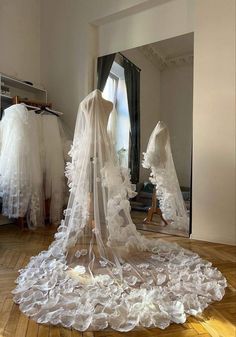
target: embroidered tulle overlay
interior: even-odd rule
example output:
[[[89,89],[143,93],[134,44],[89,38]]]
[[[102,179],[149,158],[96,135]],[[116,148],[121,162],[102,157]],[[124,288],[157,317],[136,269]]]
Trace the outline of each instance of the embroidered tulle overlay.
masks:
[[[96,90],[84,99],[80,106],[73,144],[71,151],[72,161],[67,167],[67,174],[70,185],[70,196],[64,219],[58,229],[53,242],[47,250],[32,258],[27,266],[21,270],[14,293],[14,301],[20,305],[20,310],[39,323],[61,324],[66,327],[72,327],[80,331],[110,328],[120,331],[128,331],[137,326],[166,328],[171,322],[183,323],[188,315],[196,315],[202,312],[207,305],[213,301],[222,299],[226,285],[226,281],[222,274],[208,262],[201,259],[198,255],[175,244],[155,239],[148,239],[140,234],[131,220],[128,198],[136,195],[129,179],[129,172],[119,167],[106,131],[106,127],[109,113],[112,109],[110,103],[102,99],[100,91]]]
[[[51,223],[60,223],[64,202],[65,189],[63,141],[59,131],[63,128],[59,125],[57,116],[37,114],[33,111],[28,111],[26,107],[22,104],[14,104],[5,110],[0,125],[0,136],[1,140],[0,153],[0,195],[2,198],[2,213],[10,218],[17,218],[26,216],[28,225],[32,229],[44,225],[44,205],[45,199],[50,199],[50,217]]]
[[[0,195],[2,199],[2,213],[10,218],[24,217],[27,212],[28,223],[31,228],[42,225],[44,213],[43,210],[43,174],[41,169],[40,148],[39,140],[37,136],[38,132],[36,117],[33,113],[28,111],[24,105],[16,104],[6,109],[0,124],[1,141],[0,158]]]
[[[181,192],[172,156],[171,150],[169,133],[167,127],[163,122],[159,121],[153,131],[150,137],[146,152],[144,154],[143,167],[151,170],[150,180],[156,187],[156,192],[159,203],[159,206],[162,212],[163,218],[167,221],[169,226],[184,231],[188,232],[189,224],[189,219],[183,198]]]

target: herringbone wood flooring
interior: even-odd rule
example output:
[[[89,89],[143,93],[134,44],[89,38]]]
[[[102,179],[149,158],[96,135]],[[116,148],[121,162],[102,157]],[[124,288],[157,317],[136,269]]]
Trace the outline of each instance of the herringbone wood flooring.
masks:
[[[15,225],[0,226],[0,337],[90,337],[122,337],[124,334],[112,331],[94,332],[86,332],[82,333],[60,327],[49,326],[38,324],[28,318],[19,311],[18,306],[13,303],[12,298],[11,291],[14,287],[14,281],[18,275],[17,270],[26,265],[30,257],[47,248],[52,239],[53,230],[48,229],[38,230],[34,232],[21,232]],[[188,249],[195,251],[202,257],[211,261],[226,277],[228,281],[228,286],[224,299],[220,302],[210,305],[200,317],[189,317],[186,323],[182,325],[173,324],[165,330],[155,329],[138,329],[125,334],[130,337],[211,337],[236,337],[236,331],[235,329],[236,323],[236,247],[219,244],[216,244],[182,238],[177,237],[166,237],[167,240],[176,242]],[[154,237],[161,236],[157,234],[145,232],[145,235]]]

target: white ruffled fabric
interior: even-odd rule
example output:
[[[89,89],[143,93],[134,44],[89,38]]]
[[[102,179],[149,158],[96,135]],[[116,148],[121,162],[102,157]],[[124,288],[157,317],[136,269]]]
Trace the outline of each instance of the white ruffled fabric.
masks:
[[[27,213],[29,228],[34,228],[37,226],[42,226],[44,220],[43,193],[43,178],[40,163],[40,147],[39,140],[37,136],[37,121],[35,115],[28,111],[24,105],[20,104],[16,104],[4,110],[4,116],[0,124],[1,132],[0,172],[0,195],[2,198],[2,213],[10,218],[24,217]]]
[[[72,327],[80,331],[84,331],[88,329],[101,330],[108,327],[123,332],[129,331],[137,326],[167,328],[171,322],[184,323],[188,315],[198,315],[213,301],[218,301],[222,299],[226,285],[226,281],[222,275],[217,269],[212,267],[211,263],[203,260],[199,256],[176,245],[166,243],[160,240],[156,241],[149,258],[140,260],[136,258],[135,271],[132,262],[122,264],[123,281],[119,279],[120,270],[112,269],[112,274],[117,275],[117,279],[105,272],[106,263],[101,264],[101,271],[99,275],[84,279],[85,269],[82,265],[79,270],[71,270],[66,263],[66,256],[60,252],[60,246],[53,244],[49,249],[32,258],[26,269],[20,271],[20,275],[17,281],[19,285],[14,291],[14,301],[20,305],[20,310],[28,316],[40,323],[60,324],[66,327]],[[62,234],[62,227],[58,234]]]
[[[2,198],[2,213],[10,218],[17,218],[27,216],[27,223],[29,228],[33,229],[44,224],[44,205],[45,199],[50,199],[50,222],[56,224],[60,223],[65,202],[65,183],[64,170],[65,166],[64,151],[65,135],[62,136],[62,125],[59,126],[58,117],[50,115],[39,115],[32,111],[28,111],[26,107],[22,104],[15,104],[5,110],[3,119],[0,123],[1,135],[0,168],[0,195]]]
[[[61,219],[65,198],[65,179],[64,172],[65,168],[64,153],[64,146],[61,135],[58,121],[58,117],[51,115],[40,115],[41,119],[42,127],[42,133],[44,153],[43,167],[45,199],[50,199],[50,223],[58,225]]]
[[[150,180],[156,187],[156,193],[160,209],[161,209],[163,218],[167,221],[169,226],[189,233],[189,219],[186,207],[183,199],[178,180],[172,156],[169,133],[167,127],[163,122],[159,121],[153,131],[150,137],[147,148],[146,153],[144,153],[143,167],[151,170]]]
[[[65,327],[72,327],[80,331],[91,330],[101,330],[108,327],[123,332],[129,331],[137,326],[166,328],[171,322],[184,323],[188,315],[198,315],[213,301],[222,299],[226,285],[226,281],[222,274],[208,262],[201,259],[197,254],[182,248],[176,244],[154,239],[147,239],[138,232],[131,218],[128,198],[135,194],[129,180],[129,172],[119,167],[106,132],[106,125],[112,106],[102,98],[100,91],[96,90],[84,99],[80,106],[72,150],[72,162],[67,168],[71,192],[65,216],[55,235],[55,239],[47,250],[32,258],[27,266],[21,270],[14,293],[14,302],[19,304],[21,311],[39,323],[60,324]]]

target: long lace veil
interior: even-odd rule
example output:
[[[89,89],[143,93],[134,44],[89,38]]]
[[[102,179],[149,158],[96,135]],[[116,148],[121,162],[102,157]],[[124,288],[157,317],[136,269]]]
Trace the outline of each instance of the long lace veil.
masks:
[[[143,167],[151,169],[150,181],[156,186],[156,192],[159,203],[159,206],[162,212],[163,218],[168,222],[171,227],[182,230],[187,232],[189,227],[189,219],[186,208],[179,185],[179,184],[172,156],[169,133],[167,127],[163,122],[159,121],[153,131],[150,137],[147,148],[146,153],[144,153]]]
[[[109,115],[113,104],[103,99],[100,90],[95,90],[84,99],[80,105],[71,153],[72,161],[67,167],[67,174],[70,184],[70,196],[64,219],[55,235],[55,239],[49,248],[31,259],[28,265],[20,271],[20,275],[17,280],[18,285],[14,291],[14,301],[20,305],[20,309],[39,323],[61,324],[66,327],[72,327],[80,331],[110,328],[121,331],[128,331],[139,325],[147,327],[155,326],[166,328],[171,322],[182,323],[186,320],[187,315],[200,313],[212,300],[218,300],[222,298],[226,284],[224,277],[207,262],[202,260],[198,255],[182,248],[175,244],[155,239],[151,240],[141,235],[131,220],[129,198],[135,195],[129,179],[129,172],[119,166],[106,130]]]

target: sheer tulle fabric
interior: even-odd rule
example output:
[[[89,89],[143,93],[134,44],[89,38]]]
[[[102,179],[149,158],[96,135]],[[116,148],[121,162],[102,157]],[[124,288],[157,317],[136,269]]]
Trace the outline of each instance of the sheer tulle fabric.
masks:
[[[56,224],[60,223],[65,197],[65,181],[64,170],[65,168],[63,143],[61,135],[58,121],[58,117],[51,115],[41,115],[42,123],[42,132],[44,148],[44,165],[43,169],[44,177],[44,181],[45,199],[50,199],[50,223]]]
[[[16,218],[25,216],[27,212],[29,226],[33,228],[37,226],[42,226],[44,220],[43,195],[43,179],[40,162],[40,148],[39,139],[37,136],[37,121],[35,115],[30,112],[22,104],[17,104],[7,108],[4,112],[4,116],[0,124],[1,130],[1,143],[0,166],[0,194],[2,198],[2,213],[10,218]]]
[[[159,203],[159,206],[162,212],[163,217],[171,227],[188,232],[189,223],[189,219],[186,208],[179,185],[179,184],[172,156],[171,150],[169,133],[167,127],[163,122],[159,121],[153,131],[150,137],[147,148],[146,153],[144,153],[143,167],[151,169],[150,181],[156,186],[156,192]]]
[[[196,254],[182,248],[177,245],[159,240],[149,240],[138,233],[130,217],[130,207],[128,199],[135,194],[130,183],[128,171],[118,166],[106,129],[109,114],[112,109],[112,104],[102,98],[100,91],[96,90],[84,99],[80,105],[75,132],[73,145],[71,151],[72,161],[67,167],[67,173],[70,183],[70,196],[65,216],[49,249],[32,258],[27,266],[21,270],[17,281],[18,285],[14,291],[14,301],[20,305],[20,310],[40,323],[59,324],[82,331],[89,329],[100,330],[109,327],[119,331],[128,331],[138,326],[166,328],[171,322],[184,323],[187,315],[200,313],[212,300],[220,300],[224,294],[226,281],[222,274],[208,262],[203,260]]]
[[[0,176],[0,194],[2,198],[3,210],[3,214],[11,218],[17,218],[27,216],[27,223],[31,229],[44,225],[44,205],[45,199],[50,199],[50,217],[51,223],[58,224],[61,219],[64,204],[65,188],[65,183],[64,170],[65,166],[63,148],[62,127],[58,122],[58,117],[50,115],[40,115],[35,113],[35,111],[28,111],[23,104],[16,104],[5,110],[3,119],[0,124],[1,130]]]

